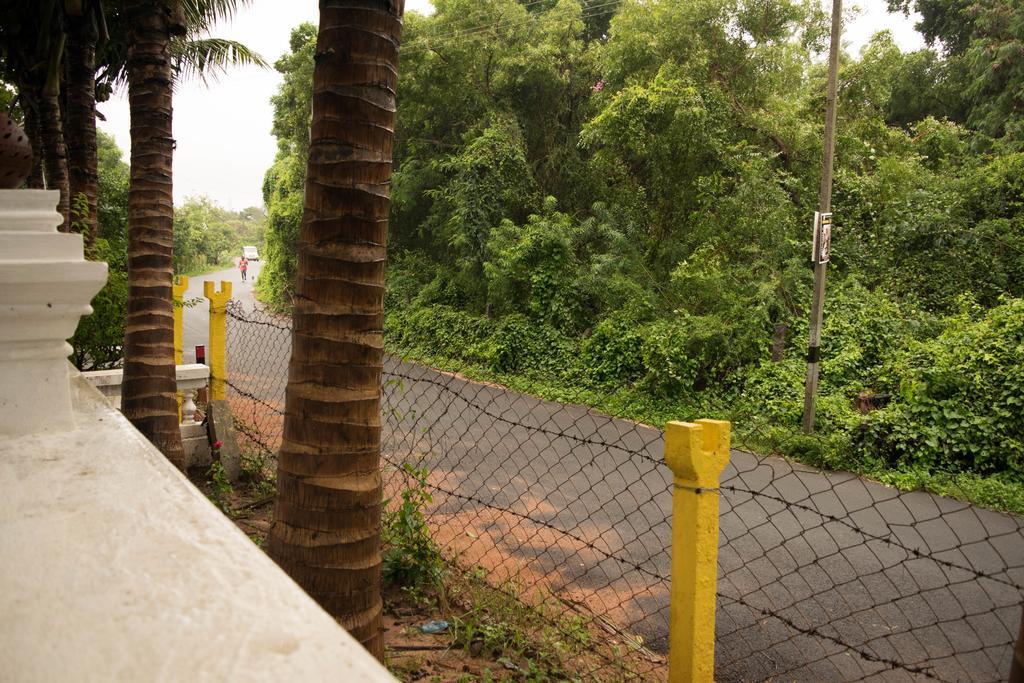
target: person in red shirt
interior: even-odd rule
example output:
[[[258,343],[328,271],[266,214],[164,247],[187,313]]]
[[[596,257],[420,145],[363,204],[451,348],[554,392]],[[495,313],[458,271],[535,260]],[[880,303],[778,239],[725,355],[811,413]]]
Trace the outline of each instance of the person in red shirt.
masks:
[[[244,283],[247,278],[247,274],[248,260],[243,256],[239,262],[239,267],[241,274],[241,278]]]

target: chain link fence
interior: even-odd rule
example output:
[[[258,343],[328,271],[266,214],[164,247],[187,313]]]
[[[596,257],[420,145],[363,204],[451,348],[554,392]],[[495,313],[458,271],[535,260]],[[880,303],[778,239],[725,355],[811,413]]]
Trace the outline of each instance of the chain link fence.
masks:
[[[766,435],[757,432],[755,415],[734,422],[734,449],[721,483],[716,670],[718,680],[894,680],[1001,681],[1009,671],[1024,592],[1024,520],[922,492],[904,493],[847,473],[824,471],[763,454]],[[551,402],[388,355],[382,379],[382,447],[388,496],[408,484],[404,464],[425,469],[433,501],[427,517],[446,558],[462,567],[480,567],[493,587],[531,601],[534,594],[548,596],[570,614],[584,615],[602,646],[593,648],[603,662],[587,671],[592,678],[663,678],[668,641],[672,478],[663,461],[663,437],[660,429],[605,415],[569,401]],[[240,431],[250,445],[272,457],[281,440],[291,330],[289,319],[231,304],[228,310],[229,397]]]

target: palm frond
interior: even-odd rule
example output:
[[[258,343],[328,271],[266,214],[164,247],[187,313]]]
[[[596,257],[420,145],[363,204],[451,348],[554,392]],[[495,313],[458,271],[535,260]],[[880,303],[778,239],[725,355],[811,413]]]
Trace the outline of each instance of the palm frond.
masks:
[[[181,8],[185,18],[187,35],[194,37],[210,31],[217,22],[231,20],[240,8],[251,4],[251,0],[180,0]]]
[[[223,74],[231,68],[253,65],[266,69],[270,65],[257,53],[238,41],[217,38],[185,39],[171,40],[171,54],[175,75],[175,82],[179,83],[192,78],[198,78],[205,84]]]

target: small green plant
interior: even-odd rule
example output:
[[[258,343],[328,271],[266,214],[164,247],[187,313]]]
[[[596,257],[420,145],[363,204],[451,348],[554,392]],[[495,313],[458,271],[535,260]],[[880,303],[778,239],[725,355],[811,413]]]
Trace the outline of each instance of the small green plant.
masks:
[[[229,512],[229,497],[233,492],[233,488],[227,474],[219,461],[215,460],[211,465],[207,473],[212,485],[213,492],[212,495],[214,501],[225,513]]]
[[[176,308],[193,308],[201,304],[203,301],[203,297],[191,297],[193,298],[183,299],[181,301],[175,300],[177,299],[172,300],[172,305]]]
[[[241,479],[249,484],[258,498],[265,498],[276,494],[276,488],[273,471],[268,465],[268,452],[248,440],[244,439],[239,442],[241,453]],[[235,417],[236,432],[245,433],[245,429],[238,429],[238,419]]]
[[[78,192],[72,197],[70,203],[70,227],[73,232],[81,234],[85,234],[88,229],[88,224],[90,216],[90,208],[88,198],[85,193]]]
[[[383,560],[383,576],[385,581],[415,595],[425,587],[439,585],[444,572],[444,566],[439,549],[431,537],[423,510],[433,501],[427,489],[427,468],[419,468],[409,463],[404,463],[402,469],[412,483],[401,492],[401,503],[395,507],[389,506],[389,500],[384,503],[385,510],[382,537],[384,547]]]

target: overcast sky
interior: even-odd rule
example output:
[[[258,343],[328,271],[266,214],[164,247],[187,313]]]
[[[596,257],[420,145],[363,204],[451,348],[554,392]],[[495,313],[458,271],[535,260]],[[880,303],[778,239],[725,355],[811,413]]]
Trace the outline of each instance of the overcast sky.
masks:
[[[262,203],[261,189],[264,172],[272,164],[276,149],[276,139],[270,134],[272,111],[270,100],[282,78],[274,69],[245,68],[234,70],[210,89],[197,82],[185,83],[174,94],[174,135],[177,145],[173,163],[175,204],[179,204],[188,196],[206,194],[225,207],[236,210]],[[249,8],[243,9],[229,25],[221,25],[213,32],[216,36],[240,40],[259,53],[271,64],[287,51],[290,30],[304,21],[318,23],[318,0],[254,0]],[[892,30],[897,43],[905,50],[917,49],[924,43],[913,27],[914,19],[886,12],[886,0],[858,0],[861,11],[851,26],[846,27],[844,43],[855,54],[874,32],[887,28]],[[113,135],[127,158],[130,145],[127,94],[121,92],[97,107],[106,120],[98,122],[101,130]],[[432,10],[429,0],[407,0],[406,9],[428,13]]]

